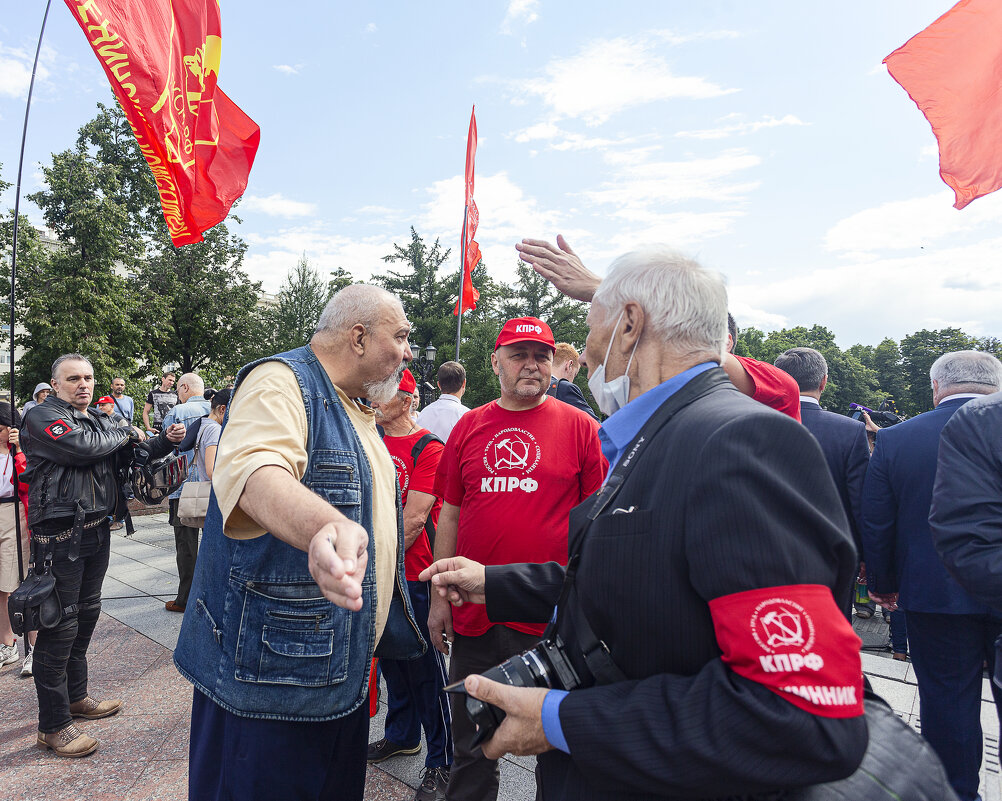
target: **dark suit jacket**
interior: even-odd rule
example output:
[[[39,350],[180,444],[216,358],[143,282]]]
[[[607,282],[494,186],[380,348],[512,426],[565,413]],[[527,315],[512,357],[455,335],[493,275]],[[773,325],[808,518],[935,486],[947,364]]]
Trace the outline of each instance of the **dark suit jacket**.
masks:
[[[1002,392],[970,401],[954,414],[942,431],[929,523],[934,544],[952,577],[966,590],[998,613],[1002,610]]]
[[[817,403],[801,402],[801,421],[818,441],[835,483],[845,513],[848,519],[858,554],[863,551],[860,536],[860,511],[864,479],[870,455],[864,423],[823,409]]]
[[[598,420],[598,416],[592,408],[587,402],[580,388],[574,383],[565,379],[560,379],[555,382],[551,379],[551,383],[548,393],[560,400],[585,412],[590,415],[593,419]]]
[[[618,495],[593,523],[587,520],[593,498],[571,510],[570,547],[582,546],[576,582],[557,627],[580,674],[589,675],[575,641],[583,614],[629,681],[574,690],[560,703],[560,721],[571,755],[555,750],[539,756],[540,782],[546,799],[654,799],[736,796],[787,785],[827,781],[850,774],[858,764],[867,741],[864,719],[815,717],[757,683],[736,674],[723,663],[708,605],[709,600],[747,590],[804,583],[831,587],[839,604],[845,604],[856,562],[845,516],[818,444],[799,423],[738,393],[720,368],[699,375],[665,403],[670,406],[691,386],[704,392],[648,439]],[[552,564],[487,568],[487,611],[492,620],[548,620],[560,590],[562,567]],[[846,624],[833,604],[829,614]]]
[[[899,592],[898,605],[907,611],[952,614],[983,614],[989,610],[962,589],[948,573],[934,546],[928,522],[935,478],[940,435],[947,422],[965,404],[965,399],[946,400],[933,410],[877,433],[876,443],[864,484],[862,538],[869,587],[878,594]]]

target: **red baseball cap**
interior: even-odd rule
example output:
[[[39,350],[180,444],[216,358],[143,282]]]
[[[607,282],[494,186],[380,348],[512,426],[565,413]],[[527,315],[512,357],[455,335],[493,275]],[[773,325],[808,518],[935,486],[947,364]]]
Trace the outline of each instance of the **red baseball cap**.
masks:
[[[555,340],[551,330],[546,323],[536,317],[522,317],[509,320],[503,326],[495,344],[495,351],[502,346],[520,342],[530,341],[537,342],[547,345],[550,349],[555,350]]]
[[[102,396],[96,401],[96,405],[105,404],[105,403],[110,404],[114,404],[114,399],[110,396]]]
[[[416,381],[412,373],[408,369],[404,369],[401,380],[397,390],[401,392],[413,393],[416,388]]]

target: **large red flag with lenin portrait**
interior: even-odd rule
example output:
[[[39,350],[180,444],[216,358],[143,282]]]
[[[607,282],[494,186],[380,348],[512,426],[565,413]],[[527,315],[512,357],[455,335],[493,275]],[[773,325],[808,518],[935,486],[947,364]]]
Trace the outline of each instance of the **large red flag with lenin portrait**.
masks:
[[[473,197],[474,189],[474,165],[477,146],[477,131],[474,106],[471,116],[466,153],[465,178],[465,210],[462,246],[463,260],[463,279],[462,292],[454,310],[454,316],[475,308],[480,292],[472,285],[472,272],[482,258],[479,245],[474,239],[479,221],[479,213]]]
[[[906,91],[927,118],[938,141],[941,177],[955,192],[955,208],[961,209],[973,200],[1002,187],[1002,149],[998,146],[1002,133],[1002,95],[999,91],[1002,72],[1002,3],[997,0],[961,0],[953,8],[884,59],[891,75]]]
[[[217,87],[221,48],[220,10],[217,0],[65,0],[101,63],[155,179],[169,233],[175,246],[201,242],[202,233],[225,219],[233,203],[244,192],[260,139],[260,128]]]

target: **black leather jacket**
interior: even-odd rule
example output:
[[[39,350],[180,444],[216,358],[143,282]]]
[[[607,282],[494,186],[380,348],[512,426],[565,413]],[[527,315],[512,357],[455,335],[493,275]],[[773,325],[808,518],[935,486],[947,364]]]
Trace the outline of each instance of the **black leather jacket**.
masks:
[[[28,433],[26,452],[28,466],[21,478],[29,487],[29,528],[59,518],[73,517],[79,502],[89,520],[114,513],[118,519],[125,511],[125,499],[121,488],[125,472],[131,464],[136,444],[131,428],[122,428],[108,415],[92,408],[86,415],[52,394],[24,420]],[[149,451],[152,458],[161,458],[175,447],[161,434],[138,446]]]

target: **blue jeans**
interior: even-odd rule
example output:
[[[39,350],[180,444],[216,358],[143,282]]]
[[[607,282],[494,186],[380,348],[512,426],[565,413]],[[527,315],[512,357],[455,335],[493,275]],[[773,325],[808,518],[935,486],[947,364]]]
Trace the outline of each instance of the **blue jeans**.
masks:
[[[387,687],[388,705],[384,736],[392,742],[410,747],[419,744],[423,727],[427,744],[426,767],[435,768],[451,765],[453,755],[452,721],[449,703],[443,691],[447,678],[444,657],[433,645],[427,626],[430,604],[428,583],[408,580],[409,593],[419,627],[429,646],[424,655],[416,660],[378,660]]]
[[[900,609],[889,614],[889,624],[891,645],[893,653],[901,653],[906,654],[908,651],[908,636],[905,612]]]

